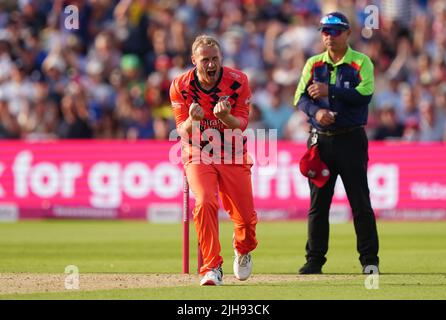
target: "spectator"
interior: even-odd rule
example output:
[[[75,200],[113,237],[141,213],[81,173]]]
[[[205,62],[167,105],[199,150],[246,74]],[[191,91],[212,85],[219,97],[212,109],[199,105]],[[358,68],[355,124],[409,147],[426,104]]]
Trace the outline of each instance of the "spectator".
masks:
[[[148,104],[154,137],[161,138],[172,123],[166,91],[173,79],[189,67],[190,48],[186,45],[200,33],[212,33],[221,41],[225,57],[224,64],[242,68],[250,78],[252,101],[262,113],[266,122],[257,122],[258,126],[280,126],[285,129],[284,138],[296,140],[307,127],[301,124],[302,116],[295,112],[287,120],[288,124],[277,123],[271,107],[278,99],[284,104],[291,103],[294,94],[288,88],[295,87],[304,63],[309,56],[323,50],[315,28],[318,23],[322,12],[341,10],[348,14],[352,22],[353,34],[359,35],[351,38],[351,46],[369,55],[375,66],[375,94],[366,129],[368,136],[373,138],[378,128],[378,121],[372,121],[381,114],[377,109],[389,104],[395,108],[396,120],[404,124],[410,138],[445,140],[438,137],[441,130],[429,125],[429,112],[425,112],[422,125],[420,121],[421,100],[433,99],[435,119],[441,119],[446,104],[442,88],[446,83],[446,5],[443,0],[419,1],[403,1],[377,0],[373,2],[381,9],[379,30],[373,30],[370,38],[360,32],[365,20],[364,7],[368,1],[261,1],[255,5],[253,1],[207,1],[187,0],[169,1],[125,0],[75,1],[79,8],[79,30],[69,30],[64,24],[67,15],[62,8],[73,1],[28,0],[24,1],[9,1],[0,11],[0,89],[7,105],[19,126],[12,136],[27,139],[44,139],[62,136],[57,128],[68,127],[61,100],[70,95],[65,92],[71,82],[80,83],[84,97],[80,98],[88,116],[82,124],[88,127],[86,136],[99,137],[127,137],[129,128],[135,124],[133,100],[141,100]],[[47,84],[47,95],[38,96],[42,82]],[[35,125],[42,120],[45,124]]]
[[[266,124],[263,120],[263,116],[261,111],[257,104],[253,103],[250,106],[250,108],[248,120],[248,128],[253,129],[251,130],[264,129],[266,128]]]
[[[26,114],[24,114],[20,122],[23,138],[29,140],[44,140],[46,139],[51,140],[57,138],[56,131],[59,124],[59,112],[56,100],[49,97],[49,88],[47,83],[43,81],[38,81],[35,86],[36,92],[36,96]]]
[[[62,98],[65,89],[68,85],[69,80],[66,74],[66,63],[60,55],[56,54],[49,54],[43,62],[42,68],[44,73],[45,79],[49,86],[49,95],[55,99],[59,102]]]
[[[123,129],[120,125],[118,120],[115,114],[110,110],[105,110],[96,127],[95,138],[100,139],[121,139],[125,138],[125,133]]]
[[[119,67],[121,59],[121,54],[116,47],[115,40],[112,34],[105,31],[98,34],[94,41],[94,45],[90,51],[88,57],[88,61],[94,61],[101,64],[104,67],[103,74],[105,78],[109,78],[112,72]]]
[[[35,88],[32,82],[27,78],[24,67],[23,61],[17,60],[11,67],[11,71],[10,80],[1,85],[0,89],[9,103],[9,109],[12,115],[18,117],[22,114],[26,113],[28,107],[30,102],[34,99],[35,95]]]
[[[132,121],[126,133],[126,137],[131,140],[142,139],[154,139],[155,135],[152,118],[149,107],[141,101],[135,101],[132,110]]]
[[[20,138],[20,127],[15,117],[11,113],[8,104],[8,100],[2,95],[0,95],[0,139],[11,139]]]
[[[62,100],[62,120],[57,130],[58,136],[65,139],[85,139],[92,138],[92,130],[88,120],[89,116],[85,97],[79,86],[75,83],[71,83],[67,93]]]
[[[282,101],[280,95],[273,95],[272,98],[271,105],[268,107],[263,109],[262,114],[263,112],[263,119],[268,129],[277,129],[277,135],[278,139],[282,139],[284,135],[284,131],[286,124],[293,112],[293,109],[289,102]]]
[[[420,104],[420,112],[421,116],[420,123],[420,141],[442,141],[444,137],[445,131],[445,125],[446,121],[444,111],[443,109],[435,108],[433,101],[429,100],[423,100]]]
[[[133,99],[141,99],[144,97],[145,87],[144,83],[142,80],[141,68],[141,64],[140,60],[137,55],[131,54],[127,54],[122,57],[121,62],[121,67],[123,74],[125,80],[127,84],[127,89],[129,90],[130,94]]]
[[[82,85],[85,90],[87,96],[89,115],[90,113],[90,120],[94,123],[99,121],[105,111],[113,109],[113,103],[115,96],[113,89],[109,84],[104,81],[103,76],[105,69],[101,62],[92,60],[87,65],[87,76],[83,77],[82,81]]]
[[[0,39],[0,84],[8,79],[11,73],[12,65],[13,63],[11,57],[11,47],[9,42],[4,39]]]
[[[394,76],[389,76],[387,75],[383,90],[376,95],[375,102],[379,110],[386,105],[390,105],[394,106],[398,117],[402,117],[402,106],[400,94],[399,89],[399,83],[400,83],[398,78]]]
[[[293,112],[286,125],[284,133],[284,138],[288,140],[299,142],[306,142],[308,138],[308,134],[310,131],[310,126],[308,122],[308,116],[303,112],[297,110]]]
[[[419,127],[419,123],[417,119],[408,119],[405,124],[404,131],[402,138],[403,141],[419,141],[420,130]]]
[[[122,89],[118,92],[117,96],[115,110],[115,114],[118,122],[118,126],[124,130],[126,133],[129,128],[133,121],[133,108],[132,101],[129,91]]]
[[[154,138],[158,140],[166,140],[169,138],[169,134],[174,128],[171,123],[170,119],[162,118],[158,118],[154,120],[153,124],[154,134]]]
[[[386,105],[379,110],[379,122],[378,126],[375,131],[373,139],[377,140],[400,139],[403,135],[404,131],[404,125],[397,119],[396,112],[394,107],[390,105]]]
[[[409,86],[408,85],[404,85],[401,90],[401,101],[402,109],[401,113],[399,117],[401,121],[405,122],[408,118],[420,120],[419,119],[420,117],[418,105],[416,94],[413,89]]]

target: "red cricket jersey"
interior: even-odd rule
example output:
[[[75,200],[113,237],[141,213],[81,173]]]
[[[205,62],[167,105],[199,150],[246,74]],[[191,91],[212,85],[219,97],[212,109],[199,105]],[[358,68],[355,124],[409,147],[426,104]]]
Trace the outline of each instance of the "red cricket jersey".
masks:
[[[194,102],[198,103],[203,109],[204,113],[204,117],[200,122],[201,141],[199,146],[193,146],[203,150],[209,143],[206,139],[213,140],[214,137],[207,137],[203,132],[207,129],[211,128],[216,130],[220,133],[221,149],[221,158],[229,154],[233,157],[240,154],[246,155],[246,138],[241,138],[242,146],[240,149],[239,144],[234,141],[238,138],[224,139],[224,130],[228,128],[214,116],[213,109],[221,97],[228,96],[231,107],[231,114],[239,119],[241,126],[241,132],[246,129],[248,122],[249,108],[251,93],[247,77],[243,72],[227,67],[222,67],[222,71],[218,80],[214,87],[208,90],[201,88],[195,68],[177,77],[172,83],[170,89],[170,98],[175,117],[177,129],[189,116],[189,106]],[[188,151],[187,154],[190,158],[193,143],[190,136],[188,141],[183,138],[183,151]],[[217,148],[213,147],[210,153],[215,152]],[[208,145],[207,150],[211,149]]]

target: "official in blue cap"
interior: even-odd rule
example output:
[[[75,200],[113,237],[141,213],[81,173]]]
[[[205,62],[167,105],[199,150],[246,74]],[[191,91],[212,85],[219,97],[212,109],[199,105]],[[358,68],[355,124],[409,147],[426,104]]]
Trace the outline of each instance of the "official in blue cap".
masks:
[[[329,239],[329,212],[338,175],[342,179],[351,208],[357,239],[357,249],[363,273],[379,273],[379,259],[378,255],[379,245],[375,215],[371,205],[367,176],[368,152],[368,140],[364,127],[367,123],[368,109],[374,90],[374,68],[371,59],[366,55],[351,48],[347,42],[351,33],[350,24],[346,16],[339,12],[331,12],[322,17],[318,28],[326,51],[309,58],[304,66],[295,94],[294,105],[307,114],[312,129],[308,141],[310,154],[318,154],[330,175],[320,175],[316,178],[317,173],[322,171],[320,166],[310,166],[309,158],[304,156],[301,162],[301,172],[309,178],[310,194],[310,208],[308,214],[308,239],[306,245],[306,262],[299,270],[299,274],[315,274],[322,273],[322,266],[326,263]],[[311,168],[313,176],[308,174]]]

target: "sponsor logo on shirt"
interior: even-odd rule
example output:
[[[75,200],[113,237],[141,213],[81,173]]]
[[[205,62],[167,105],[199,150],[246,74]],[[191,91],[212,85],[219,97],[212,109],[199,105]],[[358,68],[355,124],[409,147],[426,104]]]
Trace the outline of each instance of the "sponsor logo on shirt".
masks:
[[[184,106],[184,103],[178,102],[172,102],[172,108],[177,109],[182,108],[180,107]]]

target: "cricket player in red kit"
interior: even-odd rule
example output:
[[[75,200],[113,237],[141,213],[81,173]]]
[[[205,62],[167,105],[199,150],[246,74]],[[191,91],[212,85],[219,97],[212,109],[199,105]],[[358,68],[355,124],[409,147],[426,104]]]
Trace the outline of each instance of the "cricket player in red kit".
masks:
[[[246,139],[242,138],[241,147],[237,148],[238,143],[232,143],[234,138],[228,139],[225,134],[229,131],[241,134],[247,127],[251,93],[246,75],[238,70],[222,66],[222,57],[220,45],[216,39],[205,34],[196,38],[192,46],[192,62],[195,68],[177,77],[170,86],[170,97],[176,120],[177,131],[181,135],[184,166],[188,181],[196,200],[193,216],[199,243],[203,258],[203,264],[200,270],[201,280],[199,285],[222,285],[222,267],[223,259],[220,254],[221,249],[218,231],[218,213],[219,205],[217,196],[219,195],[224,208],[229,214],[234,224],[233,244],[235,253],[234,274],[240,280],[245,280],[250,276],[252,269],[252,259],[250,254],[257,246],[256,233],[257,215],[254,209],[250,169],[252,165],[246,150]],[[213,145],[210,157],[199,157],[210,143]],[[210,138],[205,133],[210,131],[219,133]],[[194,152],[198,152],[199,162],[194,157]],[[241,156],[241,161],[235,161],[237,156]],[[198,137],[200,144],[194,143]]]

